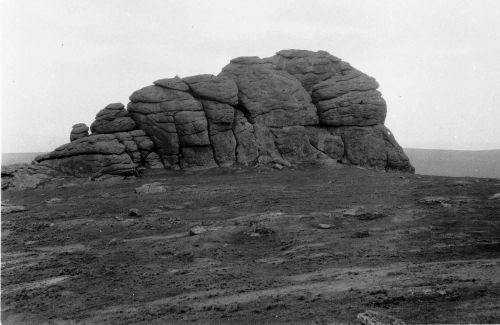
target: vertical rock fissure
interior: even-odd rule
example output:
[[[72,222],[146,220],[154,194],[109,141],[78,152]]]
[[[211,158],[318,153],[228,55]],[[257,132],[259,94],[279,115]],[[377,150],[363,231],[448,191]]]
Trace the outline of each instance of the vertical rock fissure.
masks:
[[[235,131],[236,123],[237,125],[237,109],[238,108],[234,107],[233,118],[233,122],[231,126],[231,130],[236,142],[235,151],[235,162],[239,162],[240,161],[239,157],[238,150],[241,145]]]
[[[255,120],[254,122],[249,111],[239,99],[238,102],[236,106],[235,105],[235,109],[237,109],[241,111],[245,117],[247,121],[251,124],[255,124]]]
[[[205,115],[205,119],[207,120],[207,124],[208,136],[209,141],[213,154],[214,160],[218,166],[222,166],[220,165],[223,163],[218,160],[215,147],[213,143],[212,130],[211,122],[209,120],[208,115],[204,104],[202,103],[203,110]]]
[[[172,115],[172,117],[174,121],[173,125],[174,125],[177,136],[178,153],[177,154],[177,163],[180,169],[181,167],[181,162],[180,164],[182,157],[182,153],[181,148],[180,137],[178,134],[177,130],[177,126],[175,123],[175,114],[176,116],[178,112]]]
[[[344,145],[344,149],[343,156],[341,160],[344,162],[351,163],[348,157],[348,144],[347,144],[343,133],[341,131],[340,136],[342,140]]]

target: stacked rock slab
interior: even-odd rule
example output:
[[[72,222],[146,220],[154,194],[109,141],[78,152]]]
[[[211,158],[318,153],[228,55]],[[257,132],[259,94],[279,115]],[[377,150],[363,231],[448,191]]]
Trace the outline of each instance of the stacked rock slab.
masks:
[[[136,127],[135,121],[131,118],[129,113],[124,109],[124,105],[121,103],[113,103],[108,105],[103,109],[97,113],[95,120],[91,125],[90,130],[91,128],[92,133],[96,133],[105,134],[117,132],[124,132],[134,130]]]
[[[70,141],[74,141],[78,139],[80,139],[89,135],[88,130],[89,132],[89,128],[86,124],[82,123],[78,123],[74,125],[73,126],[70,135]]]
[[[131,173],[134,167],[131,157],[125,151],[126,147],[112,134],[95,134],[71,142],[62,146],[47,154],[36,157],[35,160],[46,166],[56,169],[69,174],[80,175],[86,175],[99,173],[108,174],[127,174]]]
[[[93,133],[88,135],[89,128],[83,123],[75,124],[71,133],[71,142],[61,146],[50,153],[36,157],[35,160],[43,165],[71,174],[79,176],[101,174],[121,174],[126,175],[135,173],[138,167],[143,165],[149,168],[163,168],[158,156],[153,152],[154,144],[144,131],[136,128],[136,123],[125,109],[124,105],[120,103],[108,104],[104,109],[97,113],[96,118],[90,128]]]
[[[86,135],[81,125],[72,131],[71,142],[35,160],[57,169],[76,174],[82,174],[98,171],[105,173],[133,173],[138,167],[155,168],[193,169],[232,165],[236,163],[247,165],[278,163],[285,165],[308,160],[325,159],[356,165],[413,172],[413,167],[389,130],[383,125],[386,117],[386,103],[379,91],[377,81],[338,58],[324,51],[284,50],[269,58],[247,57],[234,58],[218,75],[199,75],[183,78],[176,77],[158,80],[132,94],[126,110],[121,103],[110,104],[98,113],[90,128],[92,135]]]

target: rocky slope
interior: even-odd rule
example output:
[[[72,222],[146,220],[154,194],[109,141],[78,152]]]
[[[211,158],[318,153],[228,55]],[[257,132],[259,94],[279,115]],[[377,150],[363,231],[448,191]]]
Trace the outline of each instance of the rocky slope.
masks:
[[[323,51],[284,50],[269,58],[241,57],[234,59],[217,75],[199,75],[183,78],[178,77],[158,80],[151,85],[133,92],[126,109],[122,103],[110,104],[100,111],[89,128],[83,123],[75,124],[70,135],[71,142],[35,159],[39,163],[73,175],[104,174],[133,174],[140,168],[200,169],[237,164],[250,165],[274,163],[289,165],[296,162],[320,159],[383,169],[414,171],[407,157],[390,132],[383,124],[386,116],[386,104],[380,93],[375,79],[357,70],[347,63]]]

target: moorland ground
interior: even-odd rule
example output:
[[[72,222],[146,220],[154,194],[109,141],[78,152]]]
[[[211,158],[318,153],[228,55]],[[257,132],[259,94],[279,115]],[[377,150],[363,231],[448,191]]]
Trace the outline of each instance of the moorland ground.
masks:
[[[338,168],[304,165],[280,170],[265,167],[254,169],[240,167],[193,172],[149,172],[135,179],[91,181],[87,179],[57,178],[39,189],[2,192],[2,201],[27,207],[25,211],[2,214],[2,324],[74,323],[131,324],[194,323],[232,324],[353,323],[360,311],[375,310],[397,317],[408,323],[500,323],[500,200],[488,199],[500,190],[500,179],[436,177],[368,170],[351,167]],[[163,193],[137,194],[135,188],[153,181],[165,187]]]

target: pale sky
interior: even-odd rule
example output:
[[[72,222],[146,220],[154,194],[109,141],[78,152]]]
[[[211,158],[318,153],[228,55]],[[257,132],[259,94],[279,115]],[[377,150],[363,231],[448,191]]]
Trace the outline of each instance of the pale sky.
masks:
[[[476,150],[500,148],[500,1],[443,1],[303,0],[227,1],[105,0],[2,0],[1,5],[2,18],[1,67],[2,152],[49,151],[68,141],[72,125],[81,121],[90,125],[98,111],[111,102],[127,103],[129,94],[161,78],[207,73],[216,74],[234,57],[248,55],[267,57],[282,49],[325,50],[377,79],[388,106],[387,124],[403,147]]]

